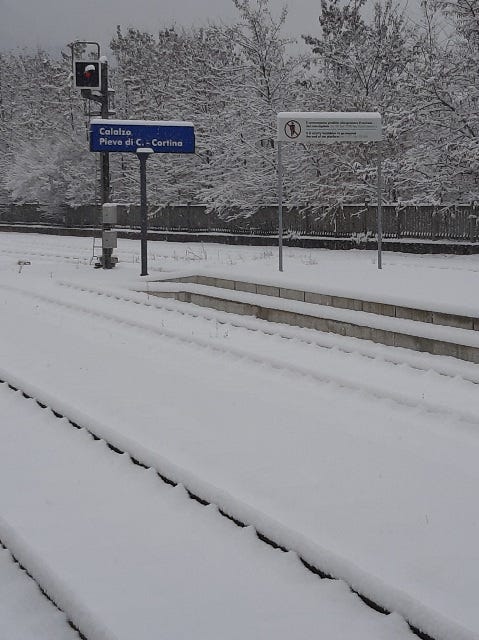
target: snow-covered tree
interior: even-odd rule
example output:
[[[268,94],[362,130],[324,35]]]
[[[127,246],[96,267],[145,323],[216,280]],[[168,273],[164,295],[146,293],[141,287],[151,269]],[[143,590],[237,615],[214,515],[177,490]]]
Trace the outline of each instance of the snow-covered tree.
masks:
[[[286,17],[286,9],[277,18],[272,14],[268,0],[233,0],[239,14],[239,22],[231,26],[212,25],[199,29],[164,29],[155,37],[131,29],[125,34],[119,29],[111,45],[118,62],[115,78],[119,87],[117,102],[122,117],[138,117],[193,120],[197,135],[197,159],[161,158],[151,164],[151,191],[159,202],[171,202],[180,199],[205,203],[216,210],[229,211],[237,207],[253,209],[275,197],[275,155],[273,147],[276,113],[291,103],[300,63],[285,52],[289,41],[281,33]],[[133,187],[136,180],[131,159],[122,158],[121,186]],[[158,172],[152,172],[157,164]]]
[[[454,2],[424,0],[422,4],[423,15],[421,35],[416,44],[416,58],[412,81],[415,97],[415,106],[412,112],[411,126],[418,144],[405,155],[403,160],[411,165],[414,177],[409,186],[411,194],[421,193],[431,201],[477,199],[479,195],[479,43],[477,25],[478,2],[461,0]]]
[[[166,155],[155,158],[149,165],[149,188],[153,198],[159,203],[198,201],[203,186],[208,186],[208,177],[203,177],[201,168],[208,163],[219,134],[221,113],[228,101],[227,95],[222,89],[227,67],[231,62],[231,49],[226,29],[213,26],[204,28],[178,29],[174,27],[161,30],[156,37],[130,29],[125,35],[119,28],[111,46],[118,62],[113,79],[117,87],[117,105],[119,117],[174,120],[193,120],[197,136],[197,150],[195,158],[179,156],[171,157]],[[137,197],[138,181],[137,159],[124,154],[119,161],[114,179],[114,190],[123,199]]]
[[[479,200],[479,25],[479,0],[422,0],[423,16],[414,27],[407,22],[396,0],[319,0],[319,32],[305,37],[311,53],[298,55],[285,33],[288,11],[273,12],[268,0],[232,0],[239,16],[232,25],[211,25],[199,28],[164,27],[156,34],[119,27],[111,42],[110,83],[116,90],[117,118],[193,120],[198,145],[194,156],[158,154],[148,162],[150,201],[157,204],[201,202],[228,215],[254,211],[260,204],[276,202],[276,114],[280,111],[381,111],[385,127],[384,166],[387,200]],[[87,118],[80,95],[69,86],[70,60],[66,55],[58,59],[43,51],[0,53],[0,199],[36,200],[56,209],[64,204],[97,201],[98,186],[97,155],[89,153],[86,131]],[[376,145],[285,145],[285,202],[307,208],[374,198],[376,186]],[[117,200],[138,202],[138,161],[134,154],[112,153],[111,158],[113,197]]]
[[[205,201],[216,208],[225,210],[232,207],[242,207],[244,212],[256,209],[258,205],[276,200],[276,169],[274,143],[277,112],[292,107],[295,103],[294,94],[301,68],[301,59],[288,53],[289,39],[282,34],[288,12],[284,8],[278,16],[274,15],[267,0],[233,0],[238,11],[240,20],[233,28],[229,36],[234,46],[232,62],[225,70],[222,89],[226,102],[219,126],[215,149],[212,153],[209,167],[211,188],[203,192]]]
[[[74,95],[69,84],[70,67],[68,58],[54,59],[43,51],[32,54],[23,51],[20,55],[11,54],[4,60],[1,90],[2,94],[4,139],[5,152],[8,163],[3,170],[3,186],[9,193],[12,200],[17,202],[34,201],[57,208],[62,204],[71,204],[91,199],[92,176],[94,172],[93,162],[88,150],[84,118],[78,96]]]
[[[318,80],[311,84],[319,110],[332,111],[379,111],[383,117],[385,138],[384,148],[387,196],[396,198],[401,183],[397,163],[409,143],[407,114],[410,109],[413,98],[408,81],[410,68],[414,59],[413,38],[404,16],[393,0],[374,2],[370,18],[364,11],[367,0],[352,0],[345,4],[335,0],[321,0],[321,10],[319,18],[320,36],[305,36],[305,40],[312,48],[315,59],[314,69]],[[376,145],[343,144],[309,150],[310,160],[316,166],[316,181],[310,184],[310,199],[323,203],[327,201],[336,204],[349,201],[358,202],[375,195],[377,155]]]

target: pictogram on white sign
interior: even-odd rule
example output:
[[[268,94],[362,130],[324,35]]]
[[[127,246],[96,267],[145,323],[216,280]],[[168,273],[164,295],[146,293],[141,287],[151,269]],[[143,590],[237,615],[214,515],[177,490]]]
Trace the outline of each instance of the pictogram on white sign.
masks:
[[[287,139],[293,140],[297,138],[301,135],[301,124],[296,120],[288,120],[284,126],[284,132]]]

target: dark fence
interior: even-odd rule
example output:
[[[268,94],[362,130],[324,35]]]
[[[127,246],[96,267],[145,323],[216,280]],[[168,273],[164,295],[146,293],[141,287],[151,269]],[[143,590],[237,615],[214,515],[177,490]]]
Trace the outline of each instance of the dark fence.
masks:
[[[419,205],[393,205],[383,206],[383,234],[385,238],[398,238],[479,242],[479,206],[461,204],[445,206]],[[266,235],[277,235],[277,208],[273,206],[262,206],[252,215],[243,215],[240,209],[232,209],[221,214],[207,210],[205,206],[191,205],[177,205],[160,207],[149,207],[149,228],[165,231],[197,232]],[[317,209],[284,208],[283,224],[286,235],[365,239],[375,237],[377,206],[372,205],[345,205],[340,207]],[[32,224],[50,224],[69,227],[99,227],[101,220],[101,212],[99,206],[61,207],[52,209],[36,204],[13,205],[9,204],[0,205],[0,222]],[[118,226],[138,228],[140,223],[140,214],[138,205],[120,205]]]

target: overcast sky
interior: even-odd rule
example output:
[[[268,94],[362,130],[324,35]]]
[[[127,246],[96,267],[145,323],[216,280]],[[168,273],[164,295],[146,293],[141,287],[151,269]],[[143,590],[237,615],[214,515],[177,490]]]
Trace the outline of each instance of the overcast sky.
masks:
[[[106,45],[114,33],[116,25],[133,26],[153,32],[161,26],[174,22],[185,25],[198,24],[205,24],[209,21],[222,20],[229,23],[238,15],[231,0],[0,0],[0,49],[28,46],[47,48],[59,48],[74,40],[99,40]],[[290,0],[288,4],[289,10],[286,32],[296,36],[306,33],[314,33],[318,31],[319,0]],[[278,12],[285,3],[283,0],[270,0],[272,9]]]

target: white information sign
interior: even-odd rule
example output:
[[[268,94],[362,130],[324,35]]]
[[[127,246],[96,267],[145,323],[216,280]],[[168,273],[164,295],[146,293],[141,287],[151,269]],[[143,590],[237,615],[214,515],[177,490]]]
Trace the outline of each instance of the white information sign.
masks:
[[[277,145],[278,199],[278,228],[279,270],[283,272],[283,178],[282,145],[286,142],[329,144],[344,142],[363,143],[372,142],[381,143],[383,139],[381,114],[377,112],[279,112],[277,116]],[[382,190],[381,149],[382,145],[378,143],[377,190],[378,197],[377,216],[378,269],[382,269]]]
[[[377,142],[382,140],[382,130],[381,115],[376,112],[282,112],[277,114],[277,140],[283,142],[315,143],[328,144],[342,142]]]

